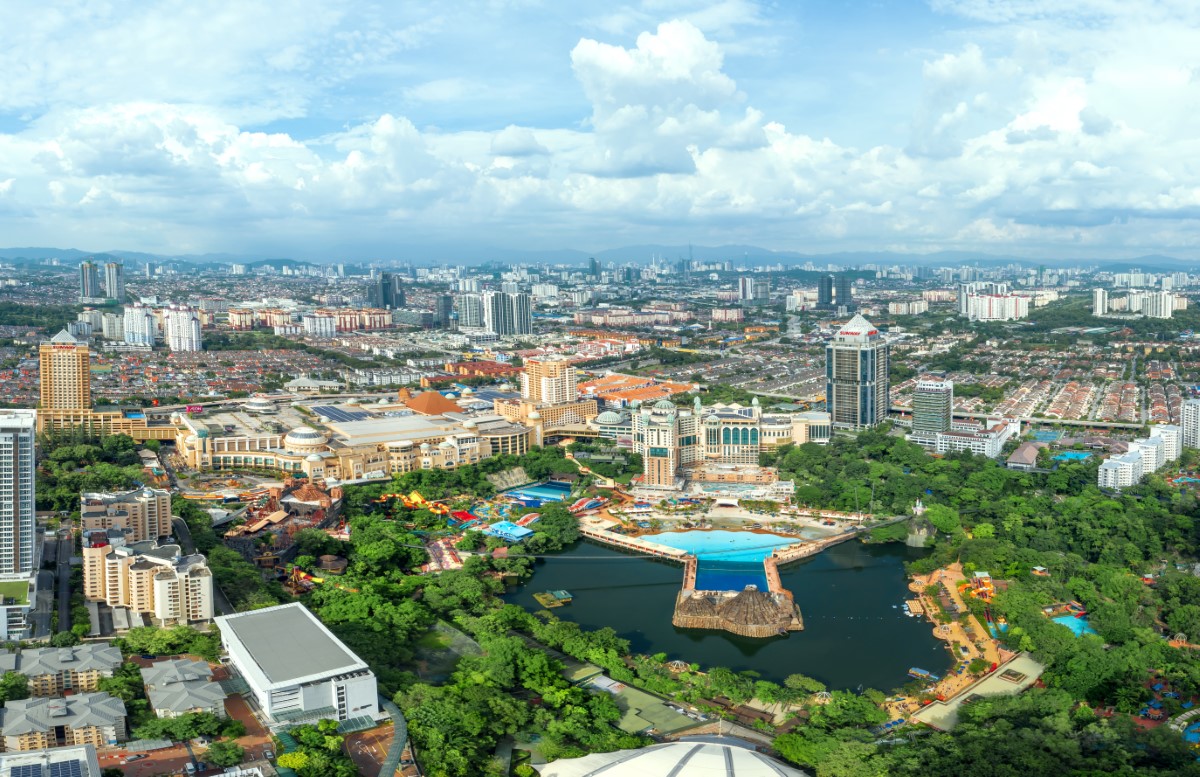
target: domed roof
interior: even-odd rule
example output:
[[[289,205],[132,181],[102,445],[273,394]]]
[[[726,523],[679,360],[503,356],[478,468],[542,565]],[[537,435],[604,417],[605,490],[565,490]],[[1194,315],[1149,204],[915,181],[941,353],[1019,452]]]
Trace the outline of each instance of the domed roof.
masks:
[[[453,448],[454,444],[448,440],[444,440],[438,444],[438,448],[446,449]]]
[[[453,400],[457,397],[456,396],[453,392],[449,392],[444,395],[446,399]]]
[[[474,392],[473,388],[468,386],[463,388],[460,395],[465,396],[472,395]]]
[[[423,451],[427,451],[431,450],[432,446],[428,443],[427,442],[420,445],[420,449]]]
[[[284,444],[285,448],[321,445],[328,441],[328,436],[322,431],[308,427],[298,427],[288,432],[284,439]]]
[[[378,400],[377,405],[386,405],[391,404],[389,400],[385,398],[382,398]]]
[[[477,422],[473,419],[467,419],[463,424],[464,428],[473,429],[477,427]]]
[[[675,409],[675,404],[667,399],[661,399],[653,404],[654,409],[665,410]]]
[[[595,419],[597,423],[604,424],[616,424],[621,422],[622,416],[614,411],[609,410],[601,413]]]
[[[788,766],[754,750],[736,740],[698,737],[685,740],[654,745],[638,750],[626,750],[607,753],[596,753],[580,758],[560,759],[540,768],[541,777],[585,777],[603,772],[604,777],[666,777],[683,774],[723,775],[727,777],[806,777],[805,772]]]
[[[528,419],[533,420],[538,420],[542,417],[539,412],[535,410],[529,413]]]
[[[305,460],[309,462],[314,462],[312,463],[320,462],[324,459],[318,454],[314,453],[307,456]]]

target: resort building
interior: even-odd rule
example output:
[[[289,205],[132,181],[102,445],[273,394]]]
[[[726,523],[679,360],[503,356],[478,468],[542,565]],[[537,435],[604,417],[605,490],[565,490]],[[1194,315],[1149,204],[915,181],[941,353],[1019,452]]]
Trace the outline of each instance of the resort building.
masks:
[[[187,659],[175,659],[156,662],[142,669],[141,673],[150,706],[159,718],[171,718],[190,713],[209,713],[222,718],[227,715],[224,704],[225,694],[219,683],[213,681],[213,672],[206,662]]]
[[[363,717],[376,717],[379,712],[376,678],[367,665],[338,639],[301,603],[291,603],[216,618],[223,645],[232,667],[245,681],[261,712],[274,723],[297,723],[328,718],[341,721]]]
[[[1006,443],[1011,439],[1020,435],[1020,422],[1013,419],[989,420],[984,428],[972,430],[955,430],[939,432],[934,435],[934,448],[939,455],[953,452],[966,451],[991,458],[999,458]]]
[[[82,493],[81,498],[81,526],[84,531],[115,528],[125,529],[128,541],[152,540],[172,535],[171,514],[171,496],[169,491],[150,488],[144,488],[121,493]]]
[[[15,672],[28,678],[30,695],[47,697],[60,696],[67,692],[75,693],[96,691],[102,678],[111,677],[123,661],[120,651],[109,643],[90,642],[71,647],[57,648],[28,648],[15,652],[0,650],[0,674]]]
[[[790,415],[765,415],[756,397],[748,408],[739,404],[718,404],[705,408],[696,397],[691,408],[679,408],[669,400],[661,400],[652,406],[636,409],[629,418],[633,450],[643,456],[642,486],[663,489],[677,488],[684,476],[699,482],[769,483],[775,480],[774,471],[758,467],[760,452],[786,444],[828,441],[832,431],[829,415],[824,413],[805,413]],[[604,436],[621,428],[622,418],[615,413],[592,425]]]
[[[0,752],[0,777],[55,777],[59,775],[68,775],[72,777],[102,777],[102,771],[95,747],[90,745],[67,746],[49,749],[7,753]]]
[[[8,700],[0,711],[0,734],[3,738],[4,748],[7,752],[36,750],[67,746],[91,745],[95,747],[112,746],[126,739],[126,709],[122,701],[106,693],[83,693],[61,698],[34,697],[20,700]]]
[[[1097,474],[1097,483],[1100,488],[1118,491],[1138,484],[1145,475],[1156,472],[1167,464],[1177,460],[1181,452],[1183,434],[1179,427],[1174,425],[1156,425],[1151,427],[1151,436],[1130,442],[1126,453],[1109,457],[1100,464]]]
[[[841,327],[826,346],[826,400],[834,428],[857,430],[872,427],[886,420],[890,402],[889,389],[889,344],[881,332],[862,315],[855,315],[849,322]]]
[[[83,552],[83,583],[85,600],[102,601],[115,609],[120,608],[150,616],[156,625],[182,625],[212,621],[213,616],[213,580],[204,556],[199,554],[182,555],[179,545],[159,545],[152,540],[127,544],[107,544],[113,539],[110,531],[88,535]]]

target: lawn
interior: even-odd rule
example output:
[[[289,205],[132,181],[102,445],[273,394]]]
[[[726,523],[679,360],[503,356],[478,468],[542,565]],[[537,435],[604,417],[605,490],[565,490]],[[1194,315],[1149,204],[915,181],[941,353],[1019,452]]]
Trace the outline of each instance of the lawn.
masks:
[[[6,581],[0,583],[0,594],[5,600],[12,599],[18,604],[28,604],[28,581]]]

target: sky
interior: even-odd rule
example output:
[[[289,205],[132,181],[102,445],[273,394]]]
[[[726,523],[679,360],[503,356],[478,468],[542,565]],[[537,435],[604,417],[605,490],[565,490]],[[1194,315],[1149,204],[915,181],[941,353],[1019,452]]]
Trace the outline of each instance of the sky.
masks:
[[[176,255],[221,252],[328,260],[379,258],[487,259],[489,249],[592,251],[639,244],[752,245],[799,252],[968,250],[1039,258],[1120,258],[1152,253],[1200,258],[1200,2],[1125,0],[647,0],[637,3],[537,0],[226,2],[77,2],[5,0],[0,46],[0,245],[136,250]]]

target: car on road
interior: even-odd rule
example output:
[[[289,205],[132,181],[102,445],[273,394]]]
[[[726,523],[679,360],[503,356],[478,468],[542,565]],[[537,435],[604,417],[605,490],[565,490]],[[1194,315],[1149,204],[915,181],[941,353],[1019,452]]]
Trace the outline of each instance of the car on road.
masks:
[[[263,758],[266,760],[271,761],[274,759],[275,755],[273,751],[274,750],[266,749],[263,752]]]
[[[150,757],[146,754],[133,754],[127,756],[123,759],[123,763],[130,763]]]

